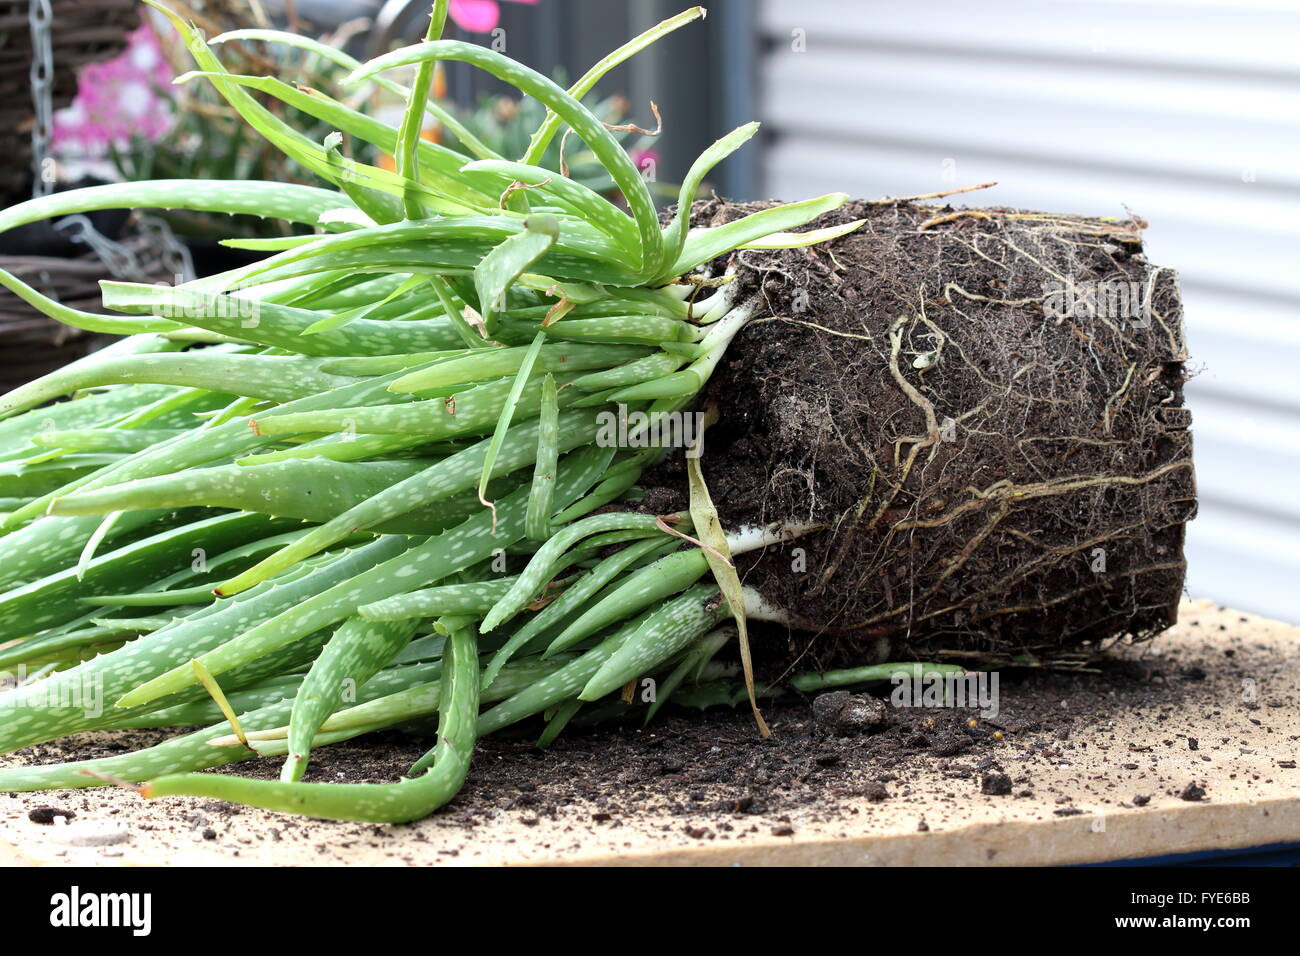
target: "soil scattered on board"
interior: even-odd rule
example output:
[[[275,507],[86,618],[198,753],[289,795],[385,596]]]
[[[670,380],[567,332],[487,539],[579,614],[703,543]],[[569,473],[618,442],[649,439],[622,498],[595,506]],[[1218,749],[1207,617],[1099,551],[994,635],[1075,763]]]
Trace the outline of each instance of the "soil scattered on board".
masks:
[[[1198,662],[1173,667],[1120,659],[1104,663],[1099,673],[1069,674],[1042,672],[1002,673],[999,682],[1000,711],[996,717],[980,717],[978,706],[966,708],[893,706],[886,686],[876,694],[837,692],[818,694],[763,708],[775,735],[765,740],[757,734],[747,707],[673,712],[649,726],[566,732],[545,751],[534,746],[535,734],[512,741],[498,736],[481,742],[467,787],[445,812],[467,823],[486,808],[523,810],[533,817],[557,817],[577,801],[597,816],[632,813],[641,802],[663,803],[671,813],[692,817],[692,827],[752,825],[758,817],[779,826],[788,810],[817,803],[829,813],[845,798],[865,796],[874,801],[907,800],[911,775],[936,771],[951,782],[950,796],[960,802],[973,797],[994,778],[1007,782],[995,792],[1012,798],[1032,796],[1037,761],[1067,759],[1071,750],[1119,741],[1098,739],[1096,729],[1118,707],[1152,709],[1154,720],[1176,700],[1199,699],[1219,707],[1221,695],[1205,692],[1205,668]],[[393,732],[350,748],[344,759],[348,778],[391,779],[391,768],[416,760],[427,744]],[[317,770],[314,780],[327,780],[339,770],[332,760]],[[1169,792],[1181,794],[1199,781],[1170,780]],[[269,777],[280,768],[277,760],[265,768]],[[1129,801],[1133,795],[1115,791],[1116,801]],[[1090,730],[1084,739],[1074,738],[1079,727]]]
[[[652,725],[568,730],[548,750],[538,750],[530,737],[481,740],[465,788],[441,813],[411,828],[325,822],[267,814],[209,800],[142,802],[124,792],[84,790],[18,796],[61,815],[124,819],[173,843],[213,845],[225,855],[265,852],[249,844],[300,846],[322,861],[346,861],[359,844],[401,862],[475,855],[504,829],[520,845],[534,832],[544,850],[563,832],[570,850],[627,836],[651,819],[662,837],[697,843],[792,835],[819,823],[847,832],[872,832],[875,814],[904,815],[910,830],[942,829],[980,805],[1047,818],[1217,800],[1274,783],[1299,784],[1293,761],[1269,758],[1266,771],[1241,771],[1260,746],[1282,747],[1288,759],[1297,742],[1284,721],[1300,704],[1296,683],[1300,646],[1264,638],[1254,620],[1202,604],[1195,615],[1185,610],[1177,636],[1121,649],[1095,673],[1001,671],[997,717],[981,717],[975,708],[898,707],[887,696],[816,695],[765,706],[775,736],[761,740],[746,709],[665,712]],[[314,755],[310,781],[387,783],[425,751],[430,737],[389,731],[329,747]],[[104,756],[154,743],[165,733],[93,734],[27,749],[17,756],[33,762]],[[220,770],[274,779],[280,761],[264,760]],[[432,842],[437,851],[411,849]]]

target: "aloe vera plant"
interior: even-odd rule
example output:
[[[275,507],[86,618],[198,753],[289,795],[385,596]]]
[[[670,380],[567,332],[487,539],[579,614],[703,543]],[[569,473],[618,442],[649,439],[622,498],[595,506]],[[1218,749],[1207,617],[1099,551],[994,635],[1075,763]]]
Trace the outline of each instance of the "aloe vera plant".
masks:
[[[194,26],[148,0],[173,21],[203,77],[254,130],[322,183],[171,181],[92,187],[25,202],[0,213],[0,230],[58,215],[111,207],[162,207],[265,216],[315,228],[314,235],[231,243],[274,253],[253,265],[169,288],[106,282],[104,316],[65,308],[0,271],[0,282],[61,322],[125,335],[121,343],[0,399],[0,496],[6,504],[0,546],[0,665],[26,680],[0,697],[0,749],[8,751],[93,728],[209,725],[137,753],[73,764],[0,770],[0,790],[103,785],[106,779],[143,782],[144,795],[198,794],[317,816],[392,822],[419,818],[449,800],[465,779],[476,737],[543,713],[549,741],[581,706],[606,704],[638,677],[659,676],[664,690],[721,702],[746,691],[733,668],[712,658],[744,625],[747,602],[730,556],[801,532],[797,527],[722,530],[695,467],[689,512],[658,517],[615,508],[664,449],[601,441],[600,417],[689,409],[754,305],[696,270],[732,249],[806,246],[855,227],[792,232],[847,199],[839,194],[765,210],[717,228],[691,230],[690,207],[708,171],[753,136],[754,123],[727,134],[697,160],[681,186],[676,216],[662,225],[642,175],[583,98],[603,74],[654,40],[704,15],[698,7],[665,21],[608,56],[568,90],[496,51],[440,38],[447,2],[435,2],[427,40],[352,67],[351,83],[382,83],[408,97],[406,119],[395,129],[324,94],[265,77],[232,75]],[[418,137],[434,63],[456,59],[486,71],[547,108],[524,157],[501,157],[479,142],[466,153]],[[314,748],[434,713],[438,742],[403,781],[384,786],[301,782]],[[567,125],[620,191],[625,207],[537,163]],[[192,772],[261,755],[286,758],[280,782]],[[317,143],[254,96],[265,95],[336,131]],[[367,146],[349,155],[395,154],[393,172],[345,157],[338,147],[347,138]],[[802,678],[804,688],[879,678],[871,669]],[[312,41],[261,30],[257,39],[298,46]],[[385,75],[397,66],[416,70],[409,90]],[[749,699],[781,693],[748,682]]]

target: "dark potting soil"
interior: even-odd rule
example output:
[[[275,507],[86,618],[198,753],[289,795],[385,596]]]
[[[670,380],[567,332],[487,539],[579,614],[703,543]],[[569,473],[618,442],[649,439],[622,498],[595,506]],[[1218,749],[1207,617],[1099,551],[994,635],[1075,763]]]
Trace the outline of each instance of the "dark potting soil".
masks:
[[[1184,579],[1183,526],[1196,513],[1188,411],[1183,405],[1185,347],[1177,275],[1144,259],[1140,220],[1112,221],[998,209],[967,210],[888,201],[850,203],[816,223],[819,227],[865,218],[862,228],[828,244],[781,252],[744,251],[711,264],[714,276],[735,269],[739,301],[755,296],[759,312],[732,344],[706,391],[720,418],[707,434],[703,472],[726,525],[788,521],[820,524],[824,530],[738,561],[745,582],[800,620],[794,628],[759,628],[755,647],[760,672],[775,677],[790,672],[958,654],[987,663],[1088,651],[1120,635],[1146,639],[1173,623]],[[660,511],[685,507],[685,465],[678,451],[647,476],[647,507]],[[721,224],[763,207],[716,200],[696,205],[694,224]]]

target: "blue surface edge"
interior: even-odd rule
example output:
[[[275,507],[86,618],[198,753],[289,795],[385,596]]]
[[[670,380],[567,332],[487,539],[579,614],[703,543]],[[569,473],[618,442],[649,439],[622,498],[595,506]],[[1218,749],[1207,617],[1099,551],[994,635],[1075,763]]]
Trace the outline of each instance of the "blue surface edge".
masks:
[[[1286,842],[1243,848],[1201,851],[1150,857],[1132,858],[1083,865],[1093,867],[1170,866],[1220,866],[1225,867],[1300,866],[1300,842]]]

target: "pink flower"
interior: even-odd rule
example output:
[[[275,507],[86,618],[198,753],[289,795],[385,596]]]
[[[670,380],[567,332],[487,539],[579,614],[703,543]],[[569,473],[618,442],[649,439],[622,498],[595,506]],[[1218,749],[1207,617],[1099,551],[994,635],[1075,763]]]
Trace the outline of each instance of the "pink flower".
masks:
[[[77,96],[71,105],[55,114],[52,142],[55,149],[67,155],[103,156],[110,145],[124,145],[137,135],[153,140],[160,139],[170,127],[173,114],[170,97],[170,85],[173,74],[156,36],[147,24],[143,24],[129,35],[127,47],[120,55],[106,62],[88,64],[79,72]]]
[[[450,18],[461,28],[470,32],[489,33],[496,28],[499,21],[500,11],[497,0],[450,0],[449,9]],[[510,0],[514,2],[536,4],[539,0]]]
[[[631,149],[630,155],[637,169],[643,172],[647,170],[656,167],[660,160],[660,154],[656,149],[650,148],[638,148]]]

